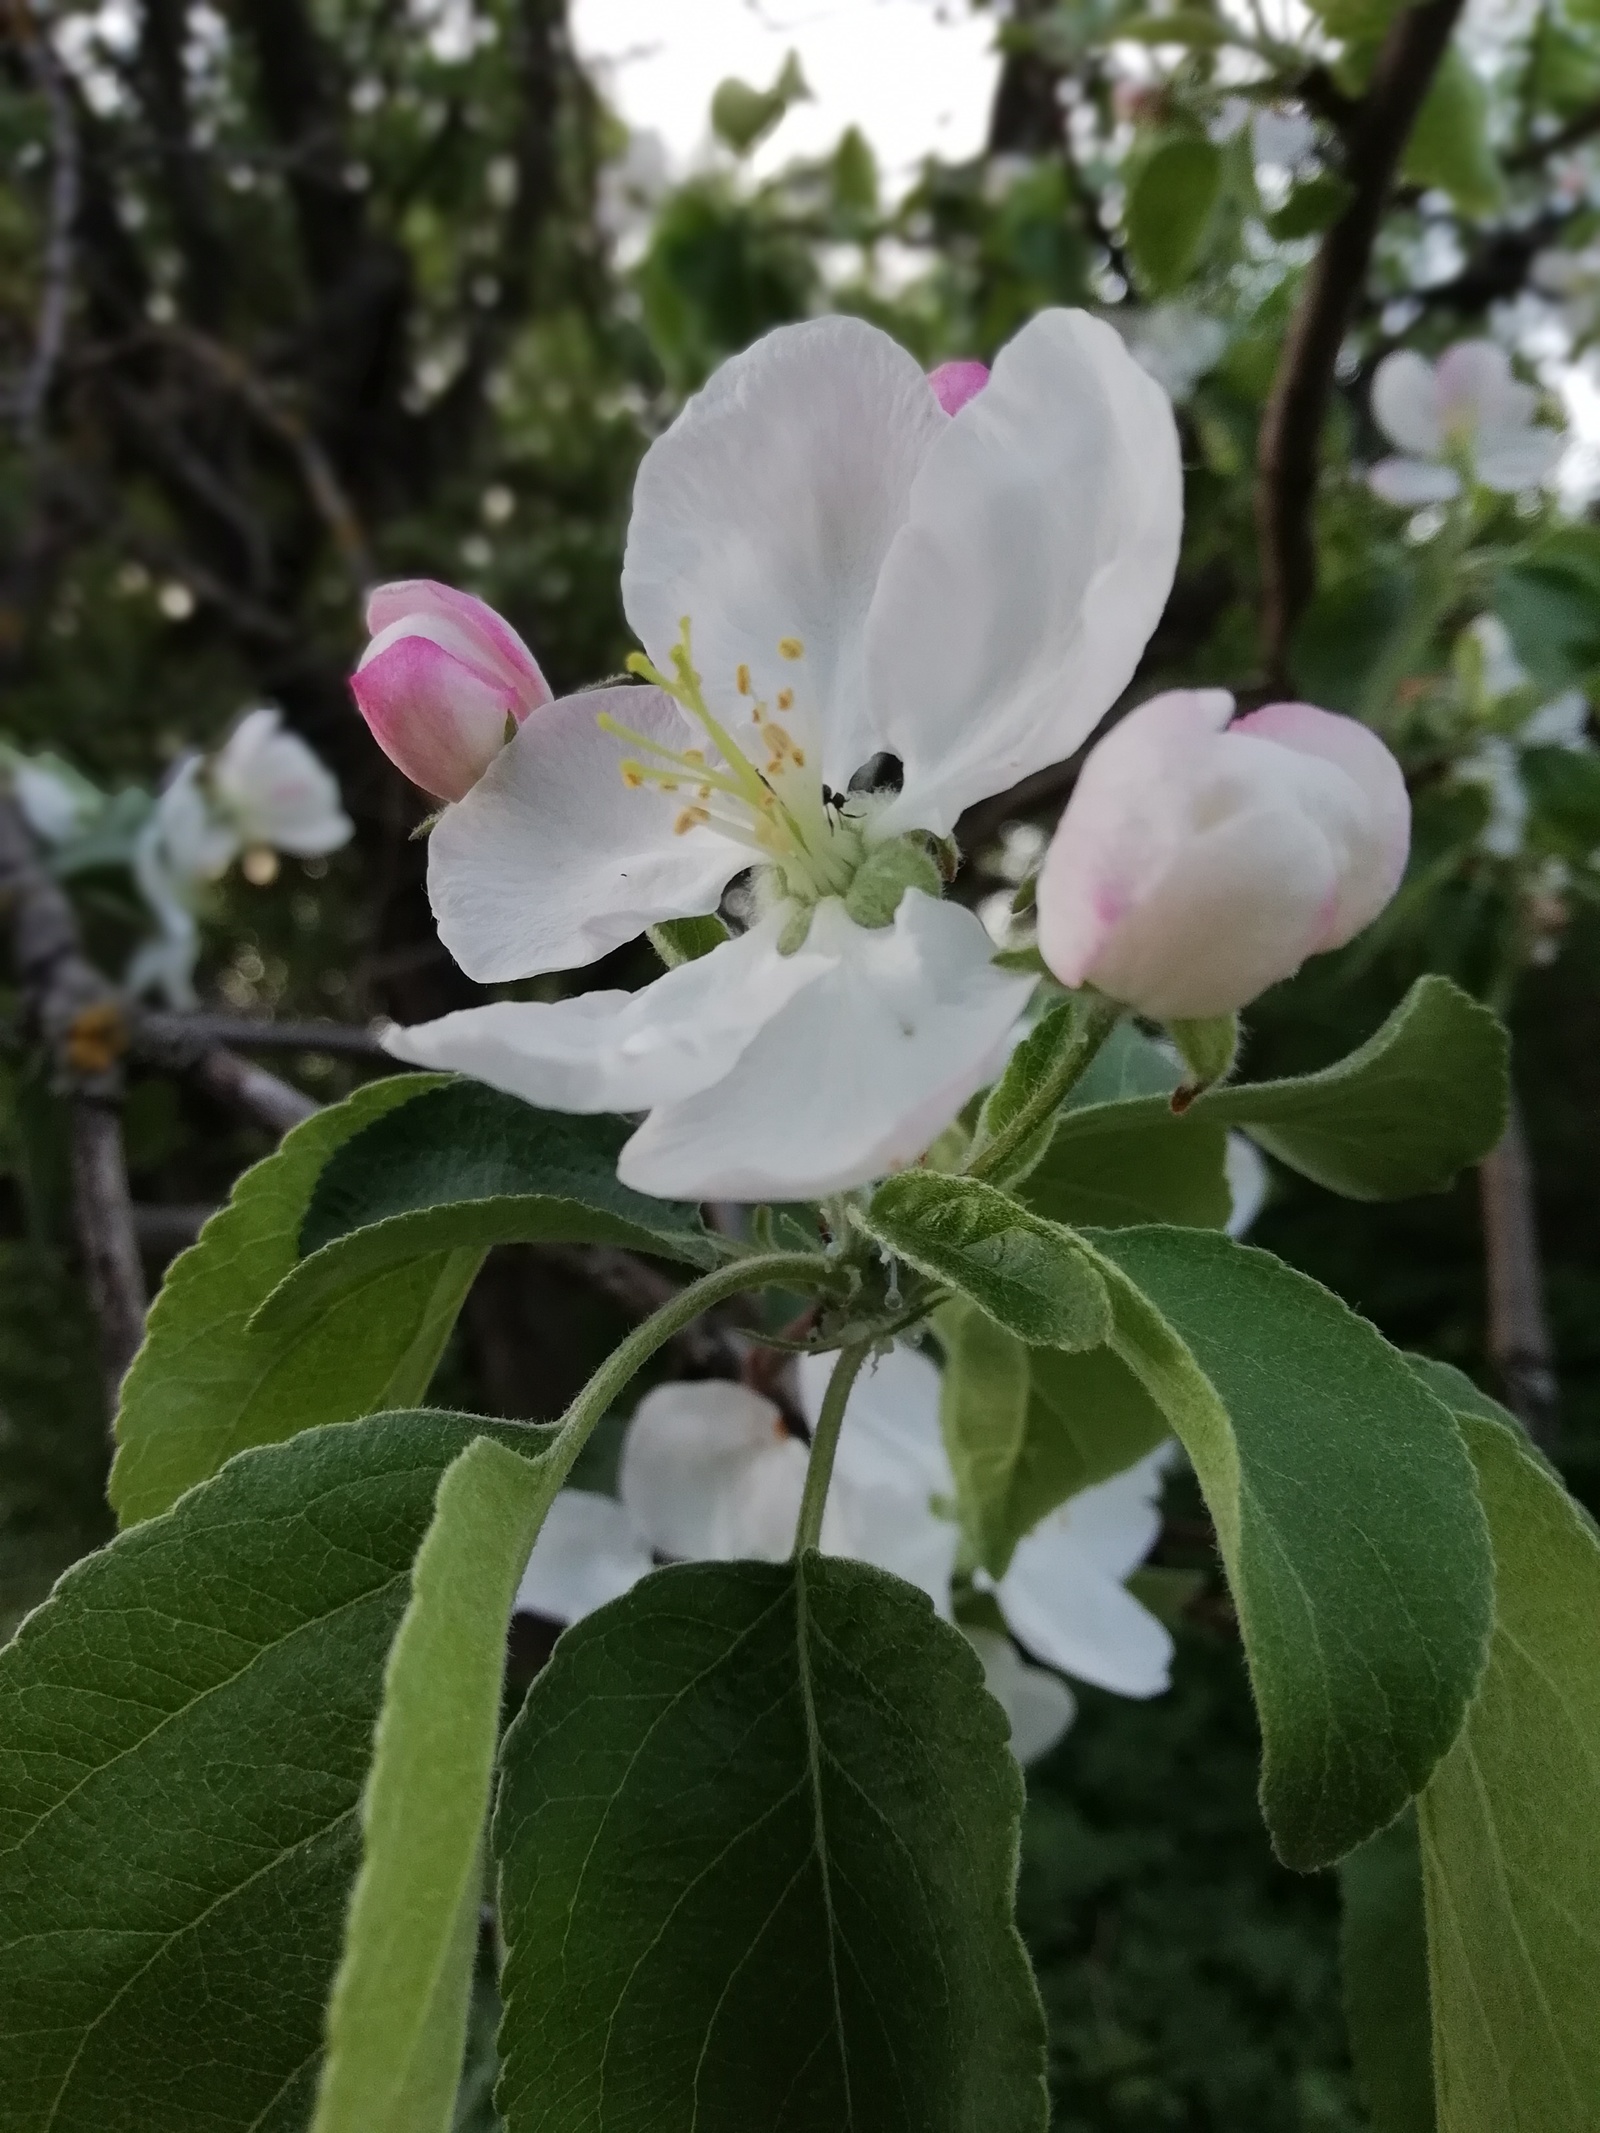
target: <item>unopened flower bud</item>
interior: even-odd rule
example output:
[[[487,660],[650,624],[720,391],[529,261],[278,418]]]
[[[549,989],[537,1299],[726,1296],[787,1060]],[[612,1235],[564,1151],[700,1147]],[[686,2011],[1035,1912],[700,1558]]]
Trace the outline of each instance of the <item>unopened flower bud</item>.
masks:
[[[1400,767],[1376,735],[1356,721],[1301,704],[1273,704],[1229,724],[1234,702],[1225,691],[1165,693],[1128,715],[1090,754],[1045,859],[1038,890],[1040,949],[1049,967],[1066,986],[1089,985],[1155,1019],[1172,1022],[1227,1015],[1297,969],[1307,956],[1341,946],[1372,921],[1392,898],[1404,872],[1409,840],[1409,804]]]
[[[380,586],[368,598],[367,625],[372,635],[351,682],[356,701],[378,745],[410,780],[442,801],[459,800],[478,781],[505,743],[511,721],[518,724],[552,697],[539,667],[519,635],[494,609],[475,597],[431,580],[408,580]]]

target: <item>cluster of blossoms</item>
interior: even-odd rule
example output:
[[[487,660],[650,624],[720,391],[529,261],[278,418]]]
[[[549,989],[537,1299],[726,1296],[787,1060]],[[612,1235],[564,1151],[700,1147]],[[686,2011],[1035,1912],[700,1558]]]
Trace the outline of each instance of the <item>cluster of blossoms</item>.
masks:
[[[278,854],[318,858],[342,846],[353,833],[334,778],[304,741],[282,729],[281,713],[265,706],[245,713],[221,747],[208,756],[194,751],[181,758],[154,799],[134,791],[109,796],[56,756],[23,757],[8,750],[3,761],[13,792],[32,830],[53,852],[62,871],[116,861],[128,864],[157,930],[131,960],[126,981],[135,993],[157,991],[176,1009],[196,1004],[193,977],[200,949],[199,915],[206,891],[241,857],[249,879],[266,883],[276,872]]]
[[[644,1114],[618,1165],[635,1190],[697,1201],[784,1202],[844,1193],[918,1160],[1004,1062],[1036,980],[1002,961],[976,915],[944,896],[962,811],[1077,750],[1126,690],[1169,593],[1181,537],[1181,466],[1170,400],[1108,325],[1057,310],[1032,320],[994,364],[949,364],[929,378],[886,334],[848,317],[779,329],[724,367],[644,456],[622,572],[637,680],[554,699],[530,651],[498,615],[468,595],[422,580],[379,588],[354,694],[380,746],[444,807],[429,836],[429,890],[442,939],[469,976],[491,985],[589,966],[653,925],[721,913],[731,936],[633,993],[597,989],[551,1003],[502,1000],[385,1037],[395,1057],[464,1073],[544,1108]],[[1395,892],[1406,860],[1410,813],[1400,768],[1369,729],[1304,704],[1275,704],[1238,719],[1224,691],[1159,696],[1126,716],[1090,754],[1037,879],[1040,954],[1056,978],[1173,1025],[1222,1016],[1367,925]],[[784,1555],[794,1532],[808,1454],[773,1403],[737,1384],[679,1384],[647,1394],[628,1429],[617,1499],[564,1491],[534,1549],[519,1604],[568,1621],[624,1591],[659,1558]],[[1021,1540],[1004,1576],[985,1587],[1018,1643],[1050,1668],[1136,1696],[1164,1687],[1171,1646],[1123,1584],[1153,1541],[1163,1452],[1076,1496]],[[821,1545],[897,1570],[951,1615],[959,1542],[933,1362],[901,1347],[855,1384],[840,1441]],[[1066,1686],[981,1630],[974,1635],[1022,1756],[1042,1752],[1071,1719]],[[798,1402],[815,1423],[826,1361],[801,1358]]]

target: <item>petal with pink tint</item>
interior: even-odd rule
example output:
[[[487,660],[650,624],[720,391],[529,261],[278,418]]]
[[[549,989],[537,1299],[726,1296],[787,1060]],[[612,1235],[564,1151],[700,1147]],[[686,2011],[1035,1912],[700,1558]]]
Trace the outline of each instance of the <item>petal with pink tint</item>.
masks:
[[[534,657],[523,639],[499,613],[480,598],[431,579],[393,581],[374,588],[367,599],[366,621],[369,634],[376,637],[407,619],[420,623],[430,618],[452,625],[475,649],[478,660],[516,692],[520,707],[515,714],[520,718],[552,695]]]
[[[505,744],[508,716],[513,715],[515,699],[505,683],[466,663],[430,635],[403,633],[379,640],[351,678],[351,688],[363,716],[379,746],[409,780],[442,801],[460,800],[486,771]]]
[[[988,383],[989,366],[974,360],[956,360],[940,365],[928,374],[928,381],[940,405],[948,415],[954,415]]]

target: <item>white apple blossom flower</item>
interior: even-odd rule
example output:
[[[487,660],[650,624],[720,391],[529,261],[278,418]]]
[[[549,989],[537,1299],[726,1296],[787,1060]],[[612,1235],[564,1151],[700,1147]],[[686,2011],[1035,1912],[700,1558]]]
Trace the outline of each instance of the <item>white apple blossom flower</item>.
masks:
[[[709,1380],[657,1387],[642,1398],[623,1445],[618,1500],[569,1489],[556,1499],[519,1588],[517,1607],[563,1621],[575,1620],[636,1583],[654,1558],[783,1560],[792,1544],[809,1455],[772,1403],[742,1385]],[[1166,1630],[1129,1595],[1123,1581],[1147,1554],[1160,1524],[1155,1501],[1171,1447],[1164,1447],[1111,1480],[1078,1493],[1021,1540],[1004,1578],[987,1582],[1011,1630],[1048,1668],[1031,1665],[998,1635],[967,1631],[984,1662],[989,1686],[1012,1718],[1014,1749],[1025,1762],[1046,1751],[1065,1730],[1075,1710],[1070,1691],[1049,1667],[1131,1697],[1154,1696],[1168,1684],[1172,1645]],[[924,1355],[899,1347],[858,1378],[845,1414],[821,1535],[823,1551],[869,1562],[920,1586],[947,1620],[960,1534],[951,1515],[955,1487],[939,1425],[940,1372]],[[814,1424],[834,1359],[807,1356],[799,1364],[800,1402]]]
[[[134,846],[134,877],[159,927],[158,934],[137,951],[126,974],[130,990],[161,992],[174,1009],[194,1006],[193,973],[199,950],[198,906],[206,886],[218,880],[241,853],[256,850],[305,857],[320,856],[345,844],[354,828],[341,807],[337,782],[304,741],[281,730],[281,714],[273,708],[248,711],[215,756],[187,755],[175,766]]]
[[[1407,509],[1448,502],[1461,494],[1464,473],[1487,489],[1509,494],[1538,486],[1552,471],[1564,447],[1560,433],[1536,425],[1537,391],[1513,377],[1508,353],[1495,342],[1476,340],[1452,344],[1433,365],[1413,349],[1395,350],[1378,365],[1372,384],[1372,411],[1378,425],[1405,456],[1385,458],[1368,471],[1368,485],[1385,501]]]
[[[588,965],[658,921],[715,911],[733,877],[753,868],[750,931],[631,995],[601,991],[556,1003],[498,1003],[387,1037],[396,1057],[467,1073],[540,1105],[649,1113],[618,1164],[625,1182],[650,1194],[735,1200],[806,1197],[858,1185],[916,1158],[990,1073],[1029,983],[997,970],[980,920],[941,898],[928,850],[969,804],[1072,752],[1125,686],[1163,606],[1175,567],[1181,519],[1180,461],[1170,405],[1104,324],[1057,310],[1034,319],[1001,354],[987,383],[951,416],[909,354],[865,321],[835,316],[777,330],[723,367],[644,457],[622,574],[624,607],[650,658],[652,686],[605,688],[543,706],[430,836],[429,889],[442,940],[470,976],[489,984]]]

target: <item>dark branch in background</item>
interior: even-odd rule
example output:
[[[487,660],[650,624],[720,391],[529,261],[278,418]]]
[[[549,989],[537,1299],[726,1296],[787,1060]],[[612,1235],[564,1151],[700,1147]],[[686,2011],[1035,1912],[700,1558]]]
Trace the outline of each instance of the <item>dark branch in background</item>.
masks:
[[[1587,141],[1600,132],[1600,102],[1580,112],[1554,132],[1530,142],[1505,156],[1503,161],[1506,171],[1518,173],[1536,169],[1550,157]]]
[[[1518,1106],[1513,1098],[1505,1136],[1479,1169],[1489,1312],[1489,1355],[1506,1401],[1538,1446],[1549,1454],[1556,1448],[1558,1391],[1553,1348],[1545,1310],[1531,1162]]]
[[[56,1081],[68,1100],[75,1225],[90,1296],[98,1320],[109,1413],[114,1413],[120,1383],[142,1336],[145,1294],[120,1131],[122,1012],[116,995],[82,953],[76,915],[65,892],[42,864],[25,820],[11,795],[0,793],[0,896],[9,917],[17,978],[32,1031],[48,1050]]]
[[[1385,38],[1370,81],[1345,134],[1344,175],[1354,191],[1346,210],[1328,231],[1306,277],[1262,422],[1258,447],[1256,502],[1262,584],[1262,638],[1268,681],[1286,688],[1288,646],[1292,627],[1315,587],[1314,508],[1323,424],[1328,410],[1339,349],[1361,296],[1382,215],[1404,147],[1461,12],[1462,0],[1428,0],[1400,11]]]
[[[74,227],[78,212],[80,184],[78,133],[70,95],[55,53],[33,18],[25,0],[11,0],[9,28],[22,50],[30,77],[48,109],[51,130],[52,168],[46,239],[41,260],[42,287],[33,354],[17,393],[15,415],[18,435],[25,446],[34,443],[65,340],[72,281]]]
[[[1132,281],[1125,251],[1104,220],[1098,196],[1080,168],[1072,138],[1069,110],[1061,93],[1070,76],[1041,47],[1036,32],[1054,11],[1054,0],[1015,0],[1010,20],[1010,34],[991,109],[987,148],[990,154],[1058,155],[1062,160],[1089,235],[1103,249],[1113,270],[1128,284]]]

